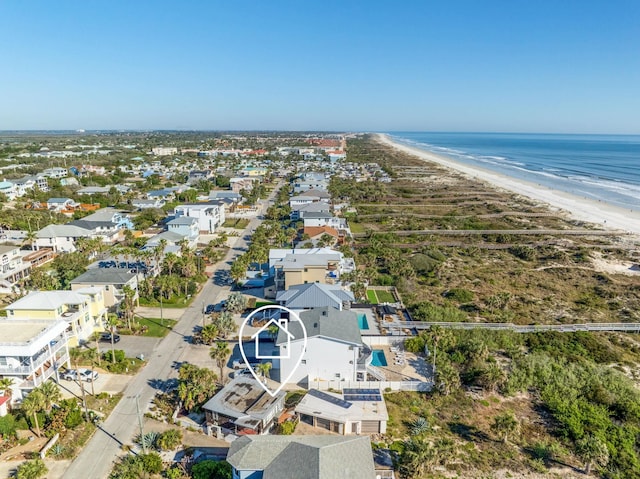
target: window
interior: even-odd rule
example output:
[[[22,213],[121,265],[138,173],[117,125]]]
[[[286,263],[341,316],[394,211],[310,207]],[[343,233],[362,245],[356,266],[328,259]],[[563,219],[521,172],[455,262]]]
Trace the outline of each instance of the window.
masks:
[[[304,358],[301,362],[301,364],[307,364],[306,358],[305,360]]]

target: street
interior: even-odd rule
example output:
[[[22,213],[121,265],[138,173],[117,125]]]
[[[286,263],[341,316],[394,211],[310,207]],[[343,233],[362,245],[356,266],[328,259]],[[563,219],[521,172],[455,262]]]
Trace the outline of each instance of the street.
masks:
[[[134,377],[125,390],[123,398],[64,474],[64,479],[102,479],[108,476],[117,457],[123,452],[120,446],[132,443],[139,430],[136,400],[143,415],[157,391],[169,379],[177,377],[177,371],[181,363],[189,361],[187,340],[192,335],[193,329],[203,321],[202,305],[217,303],[230,288],[216,284],[215,278],[228,274],[231,262],[247,248],[247,242],[245,237],[261,223],[261,216],[272,203],[275,195],[281,186],[280,182],[273,190],[268,199],[264,201],[260,215],[250,221],[226,255],[218,264],[216,276],[207,282],[189,307],[185,309],[180,319],[173,329],[157,346],[149,355],[147,365]]]

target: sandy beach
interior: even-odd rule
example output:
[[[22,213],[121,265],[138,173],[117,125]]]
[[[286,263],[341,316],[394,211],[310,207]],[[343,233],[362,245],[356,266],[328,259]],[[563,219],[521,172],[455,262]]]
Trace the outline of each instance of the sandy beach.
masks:
[[[592,200],[523,180],[517,179],[479,167],[467,165],[437,154],[395,142],[388,136],[382,134],[376,135],[380,142],[404,152],[414,155],[423,160],[436,163],[444,167],[454,170],[474,179],[486,182],[496,188],[505,190],[525,196],[531,199],[548,205],[552,210],[564,212],[576,220],[592,223],[602,228],[640,235],[640,212],[628,210],[602,202]]]

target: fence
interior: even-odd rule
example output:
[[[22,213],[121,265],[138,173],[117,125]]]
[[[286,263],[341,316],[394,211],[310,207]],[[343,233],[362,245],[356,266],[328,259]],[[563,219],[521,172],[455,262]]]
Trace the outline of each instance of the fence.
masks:
[[[329,390],[334,390],[341,391],[346,388],[361,389],[379,389],[383,391],[387,390],[398,391],[416,391],[425,392],[430,391],[433,387],[432,382],[422,381],[336,381],[313,381],[309,380],[308,389]]]

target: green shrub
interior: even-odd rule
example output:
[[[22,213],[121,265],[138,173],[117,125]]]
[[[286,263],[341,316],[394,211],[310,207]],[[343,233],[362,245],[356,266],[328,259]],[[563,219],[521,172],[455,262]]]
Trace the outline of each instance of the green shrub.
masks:
[[[15,475],[16,479],[37,479],[45,475],[48,471],[47,467],[42,460],[38,458],[38,459],[31,460],[24,463],[19,466],[18,467]]]
[[[456,301],[460,303],[467,303],[473,300],[474,296],[473,292],[462,288],[453,288],[446,292],[445,292],[444,296],[449,299]]]
[[[6,438],[7,437],[14,437],[17,429],[17,426],[15,418],[12,414],[8,414],[5,416],[0,418],[0,437]]]
[[[232,473],[230,464],[225,461],[204,460],[204,461],[199,462],[192,467],[192,475],[193,479],[232,479]]]
[[[162,450],[168,451],[176,449],[182,442],[183,434],[181,430],[175,429],[171,429],[164,432],[158,437],[157,442],[157,446]]]
[[[110,363],[114,362],[113,361],[113,357],[115,357],[115,362],[118,363],[124,361],[125,357],[125,352],[122,350],[113,350],[115,351],[107,350],[103,355],[104,360],[109,362]]]

